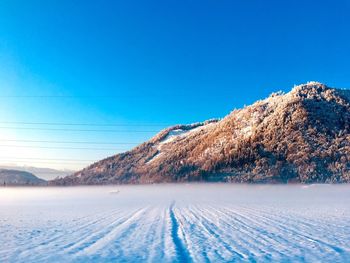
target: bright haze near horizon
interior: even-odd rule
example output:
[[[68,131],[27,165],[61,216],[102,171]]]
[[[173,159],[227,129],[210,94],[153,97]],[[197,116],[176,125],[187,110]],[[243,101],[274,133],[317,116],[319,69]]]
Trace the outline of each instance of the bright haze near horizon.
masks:
[[[224,116],[232,110],[266,97],[271,93],[279,90],[288,91],[295,85],[315,80],[336,88],[348,88],[350,81],[350,16],[350,1],[344,1],[165,1],[5,1],[0,4],[0,165],[10,164],[65,169],[80,169],[92,162],[129,149],[148,139],[167,126],[183,123],[191,123]]]

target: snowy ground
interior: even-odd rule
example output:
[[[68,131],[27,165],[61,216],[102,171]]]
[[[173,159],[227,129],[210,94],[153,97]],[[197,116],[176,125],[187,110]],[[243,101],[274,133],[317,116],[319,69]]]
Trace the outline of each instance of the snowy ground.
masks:
[[[350,185],[275,186],[217,185],[114,186],[110,187],[31,188],[0,188],[0,262],[191,262],[350,262]]]

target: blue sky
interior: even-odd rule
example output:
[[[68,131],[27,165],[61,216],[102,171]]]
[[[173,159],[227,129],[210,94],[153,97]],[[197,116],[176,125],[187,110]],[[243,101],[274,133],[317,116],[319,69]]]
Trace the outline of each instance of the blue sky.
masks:
[[[12,1],[2,0],[0,7],[0,122],[57,122],[67,123],[118,124],[123,126],[108,129],[148,131],[144,132],[115,133],[26,130],[0,128],[0,139],[126,142],[143,142],[160,129],[173,124],[195,122],[226,115],[231,110],[265,97],[274,91],[281,90],[288,91],[293,85],[315,80],[335,87],[348,88],[350,81],[350,1],[259,1],[255,0],[215,1]],[[2,147],[0,163],[10,163],[6,158],[22,156],[55,159],[62,158],[95,160],[129,148],[131,145],[103,146],[117,149],[92,151]],[[21,163],[62,168],[80,168],[79,164],[75,165],[27,162]],[[46,126],[1,123],[1,127],[48,127]],[[58,146],[53,144],[26,144],[30,146]],[[14,97],[10,96],[54,96],[50,97]],[[20,146],[24,143],[7,143]],[[50,128],[63,128],[58,125]],[[134,128],[126,125],[139,125]],[[82,147],[93,147],[88,144]]]

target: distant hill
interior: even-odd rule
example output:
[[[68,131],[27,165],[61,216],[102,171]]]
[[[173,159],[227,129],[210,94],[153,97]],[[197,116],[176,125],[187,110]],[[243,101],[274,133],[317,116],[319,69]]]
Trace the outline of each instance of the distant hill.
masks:
[[[164,130],[148,141],[127,152],[113,156],[95,163],[71,176],[51,182],[60,185],[101,184],[178,182],[193,181],[213,181],[257,183],[262,182],[276,182],[280,183],[295,182],[308,183],[321,182],[350,182],[350,91],[331,88],[316,82],[311,82],[293,88],[289,93],[276,93],[265,99],[239,110],[235,110],[221,120],[214,120],[188,125],[178,125]]]
[[[45,185],[48,183],[44,180],[39,178],[32,174],[28,172],[20,171],[16,170],[0,169],[0,186],[7,185],[22,185],[20,186],[27,185]]]
[[[59,170],[50,168],[46,168],[27,166],[7,165],[0,165],[0,169],[16,170],[21,171],[25,171],[31,173],[40,178],[46,180],[51,180],[56,178],[59,177],[61,178],[72,174],[76,172],[72,170]]]

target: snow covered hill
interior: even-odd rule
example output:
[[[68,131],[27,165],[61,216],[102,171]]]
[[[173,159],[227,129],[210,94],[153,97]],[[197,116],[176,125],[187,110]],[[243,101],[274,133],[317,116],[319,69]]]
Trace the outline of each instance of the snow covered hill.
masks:
[[[9,185],[15,186],[24,185],[46,185],[46,181],[37,177],[34,175],[28,172],[15,170],[1,169],[0,170],[0,186]]]
[[[70,170],[59,170],[50,168],[36,167],[31,166],[11,165],[0,165],[0,169],[15,170],[28,172],[33,174],[39,178],[41,179],[48,180],[52,180],[58,177],[64,177],[72,174],[76,171]]]
[[[178,125],[162,131],[150,140],[125,153],[118,154],[93,164],[71,176],[51,182],[58,185],[98,184],[141,183],[190,181],[265,182],[350,182],[350,91],[330,88],[320,83],[311,82],[293,88],[291,92],[284,94],[279,92],[250,106],[232,112],[221,120],[210,120],[205,122],[188,125]]]

